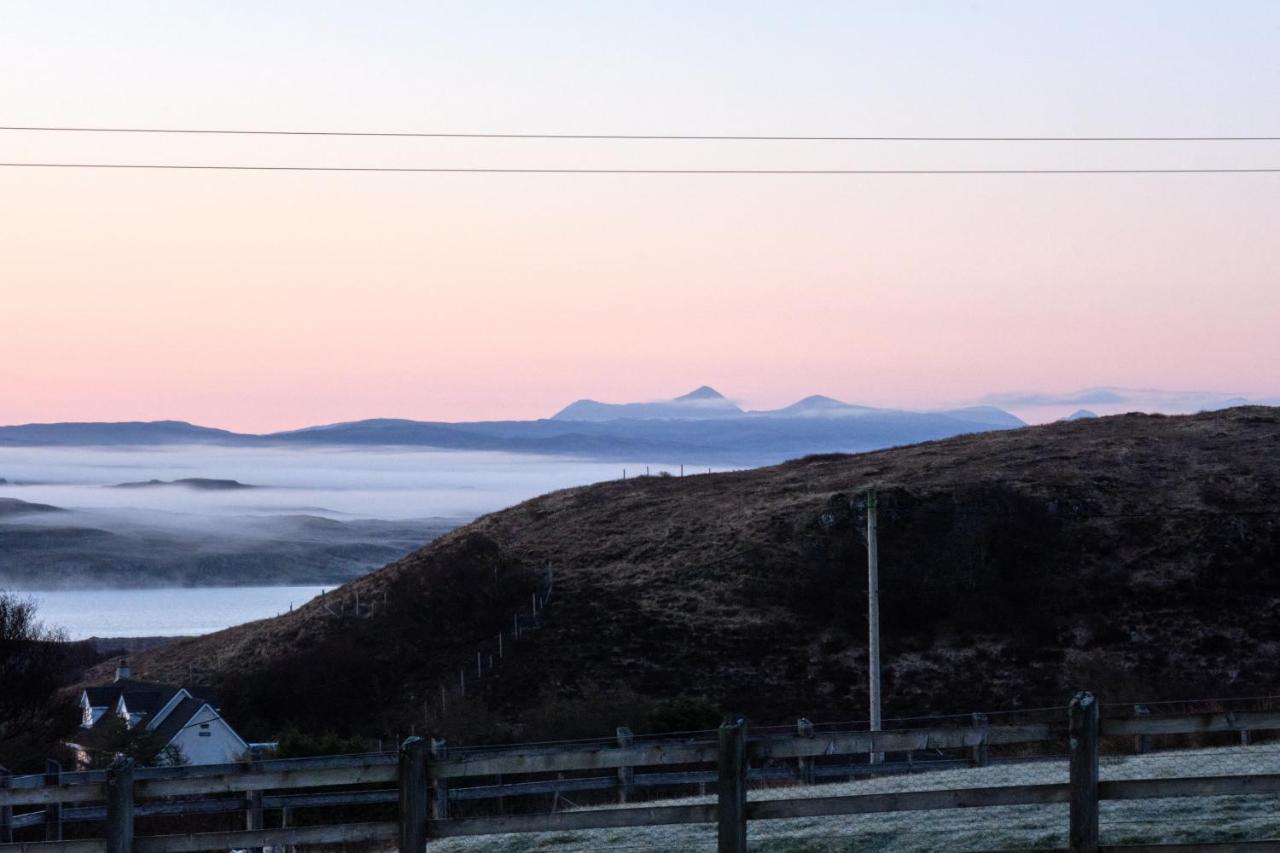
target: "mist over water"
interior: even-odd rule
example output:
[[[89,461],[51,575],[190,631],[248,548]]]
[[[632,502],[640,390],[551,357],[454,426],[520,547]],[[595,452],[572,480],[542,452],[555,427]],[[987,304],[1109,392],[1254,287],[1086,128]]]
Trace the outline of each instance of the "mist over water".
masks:
[[[149,590],[148,594],[122,592],[115,605],[137,604],[131,629],[125,616],[79,616],[74,602],[64,610],[76,619],[76,635],[191,633],[195,628],[159,624],[173,618],[183,623],[217,587],[241,588],[248,606],[239,621],[275,614],[276,597],[251,590],[338,584],[372,571],[417,549],[439,535],[478,516],[552,490],[620,477],[623,467],[643,472],[644,463],[488,452],[393,448],[137,446],[133,447],[0,447],[0,530],[0,587],[30,591]],[[185,479],[232,481],[250,488],[171,485],[118,486],[157,480],[167,483]],[[194,588],[176,604],[150,594],[162,588]],[[13,502],[57,507],[51,512]],[[223,613],[216,628],[232,624]]]
[[[641,470],[645,464],[491,452],[372,448],[257,448],[200,446],[150,448],[0,447],[0,493],[4,497],[67,508],[190,514],[207,517],[259,514],[300,513],[336,518],[412,519],[429,517],[470,518],[555,489],[620,477],[623,466]],[[186,478],[231,479],[257,489],[204,490],[180,487],[118,489],[110,487],[121,483]]]

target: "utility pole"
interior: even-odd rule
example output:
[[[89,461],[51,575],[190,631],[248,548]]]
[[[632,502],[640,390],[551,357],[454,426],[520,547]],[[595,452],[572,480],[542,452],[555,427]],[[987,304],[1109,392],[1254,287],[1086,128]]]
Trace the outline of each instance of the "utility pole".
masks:
[[[877,494],[872,488],[867,494],[867,530],[866,535],[868,554],[868,613],[869,635],[869,683],[870,731],[878,733],[881,729],[881,683],[880,660],[879,590],[878,542],[877,537]],[[882,763],[883,753],[871,752],[869,761],[873,764]]]

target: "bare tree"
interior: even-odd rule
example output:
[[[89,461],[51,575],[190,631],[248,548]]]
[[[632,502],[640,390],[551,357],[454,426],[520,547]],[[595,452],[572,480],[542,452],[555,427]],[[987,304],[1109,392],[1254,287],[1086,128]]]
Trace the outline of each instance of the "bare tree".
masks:
[[[69,677],[69,660],[65,633],[47,628],[38,621],[36,604],[32,599],[0,590],[0,764],[15,770],[31,765],[43,766],[44,760],[57,750],[59,740],[74,724],[74,704],[57,693]]]

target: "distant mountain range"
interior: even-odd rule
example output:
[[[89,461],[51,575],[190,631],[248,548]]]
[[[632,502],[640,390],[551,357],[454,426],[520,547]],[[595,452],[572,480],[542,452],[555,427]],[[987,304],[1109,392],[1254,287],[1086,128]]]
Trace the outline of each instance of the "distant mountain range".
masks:
[[[167,420],[138,422],[71,422],[30,424],[0,427],[0,445],[49,446],[83,446],[133,444],[214,443],[232,442],[247,436],[225,430],[203,427],[180,421]]]
[[[847,418],[889,413],[947,417],[969,422],[1004,428],[1012,428],[1026,425],[1021,419],[992,405],[934,412],[912,413],[854,405],[821,395],[812,395],[786,407],[774,410],[745,411],[710,386],[702,386],[695,390],[672,400],[643,403],[609,404],[587,399],[577,401],[554,415],[551,420],[596,422],[619,420],[710,420],[745,417],[794,418]]]
[[[372,419],[255,436],[204,427],[179,421],[33,424],[0,428],[0,446],[105,446],[158,444],[400,446],[631,458],[649,461],[724,464],[759,464],[812,453],[863,451],[976,432],[1025,426],[1024,421],[992,405],[931,412],[914,412],[853,405],[825,396],[810,396],[782,409],[747,412],[712,388],[705,386],[671,400],[618,404],[577,400],[550,418],[530,421],[430,422],[399,419]]]

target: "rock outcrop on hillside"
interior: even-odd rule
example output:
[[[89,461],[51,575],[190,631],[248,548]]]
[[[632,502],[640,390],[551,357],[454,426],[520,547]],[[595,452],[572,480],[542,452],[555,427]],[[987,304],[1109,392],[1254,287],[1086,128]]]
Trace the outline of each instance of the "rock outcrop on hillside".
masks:
[[[289,723],[390,733],[430,723],[440,684],[456,685],[460,666],[474,668],[477,649],[488,655],[552,563],[555,592],[541,628],[512,644],[492,673],[468,685],[471,716],[514,731],[547,704],[568,696],[687,697],[764,722],[858,718],[865,712],[866,578],[860,495],[873,486],[879,494],[886,712],[891,714],[1056,705],[1072,689],[1087,687],[1114,701],[1276,691],[1280,673],[1280,409],[1250,407],[1186,417],[1126,415],[967,436],[860,455],[830,455],[732,474],[638,478],[555,492],[480,519],[294,613],[143,653],[133,663],[141,678],[185,679],[191,667],[222,683],[230,708],[268,730]],[[355,618],[350,604],[359,593],[363,615]]]

